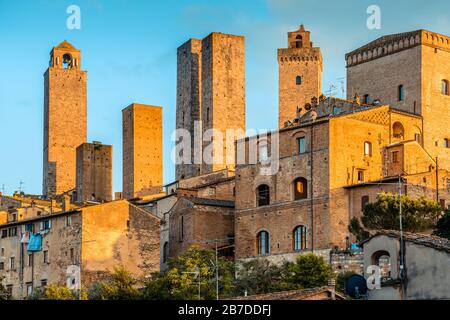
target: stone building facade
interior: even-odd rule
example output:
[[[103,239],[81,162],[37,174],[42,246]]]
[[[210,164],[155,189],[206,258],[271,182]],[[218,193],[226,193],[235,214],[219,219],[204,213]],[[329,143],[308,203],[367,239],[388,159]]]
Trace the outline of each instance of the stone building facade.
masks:
[[[281,129],[286,122],[295,119],[298,115],[306,112],[305,104],[310,102],[313,97],[319,97],[322,93],[322,75],[323,61],[320,48],[312,46],[310,32],[305,30],[302,24],[297,31],[288,33],[288,48],[282,48],[278,49],[279,78],[279,114],[278,125]]]
[[[448,124],[450,120],[449,106],[450,102],[449,82],[450,78],[450,38],[444,35],[425,30],[419,30],[410,32],[384,36],[351,52],[346,55],[347,67],[347,97],[350,98],[356,94],[363,96],[369,101],[379,100],[384,104],[388,104],[400,110],[413,114],[422,115],[423,125],[417,128],[422,139],[420,143],[433,159],[437,157],[442,168],[450,171],[450,130]]]
[[[63,211],[51,214],[36,215],[20,221],[11,221],[0,225],[0,276],[5,276],[4,285],[15,298],[24,299],[37,288],[50,284],[69,285],[72,280],[80,281],[82,287],[87,288],[92,282],[104,279],[116,267],[123,266],[133,274],[139,281],[143,281],[153,272],[159,271],[159,237],[160,219],[124,200],[98,205],[85,207],[79,210]],[[41,246],[31,248],[30,243],[31,235],[41,237]],[[81,270],[76,275],[69,272],[75,269]]]
[[[381,288],[368,291],[368,300],[450,300],[450,241],[446,239],[428,235],[407,232],[403,234],[403,251],[401,247],[400,235],[398,231],[380,230],[363,243],[364,253],[364,269],[367,270],[368,266],[375,265],[383,268],[382,259],[387,259],[387,266],[382,275]],[[400,266],[403,261],[403,272]],[[370,275],[365,273],[366,278]]]
[[[236,166],[236,259],[245,259],[258,256],[296,254],[306,251],[317,251],[329,249],[346,249],[352,237],[348,230],[349,221],[353,216],[360,217],[362,213],[362,202],[368,194],[373,202],[380,191],[397,191],[397,186],[393,177],[400,175],[404,181],[413,181],[417,185],[407,187],[413,198],[428,194],[435,195],[436,187],[431,183],[424,185],[421,179],[427,175],[430,182],[433,177],[434,162],[415,139],[417,126],[421,125],[422,117],[382,105],[370,105],[355,101],[328,98],[311,105],[311,109],[286,127],[265,137],[252,137],[238,141],[237,147],[243,143],[246,156],[246,164]],[[264,163],[260,158],[262,147],[270,149],[274,134],[278,134],[279,152],[278,158],[279,166],[278,171],[272,175],[263,174]],[[248,163],[252,143],[256,145],[259,160],[257,164]],[[446,190],[445,182],[449,176],[447,171],[441,169],[439,189]],[[403,156],[393,155],[391,149],[400,146],[406,150]],[[404,130],[400,136],[394,129],[401,121]],[[448,200],[449,194],[447,190],[442,196]],[[394,183],[388,183],[387,179],[392,179]]]
[[[162,144],[162,108],[157,106],[152,106],[140,104],[133,104],[122,110],[123,142],[123,192],[122,197],[125,199],[130,199],[160,192],[163,184],[163,167]]]
[[[43,161],[43,196],[50,196],[59,195],[65,192],[75,189],[76,181],[75,175],[76,169],[76,148],[87,140],[87,72],[81,70],[81,52],[69,43],[65,41],[52,49],[50,56],[50,65],[44,76],[44,128]]]
[[[175,257],[184,253],[193,245],[197,245],[206,248],[215,248],[216,244],[220,248],[229,246],[233,243],[234,237],[234,201],[191,197],[180,197],[169,213],[170,218],[169,229],[169,257]]]
[[[189,135],[181,139],[189,139],[191,146],[190,150],[180,151],[189,163],[176,164],[176,176],[177,180],[189,178],[196,175],[205,174],[227,168],[232,169],[234,165],[234,136],[227,140],[226,129],[237,130],[237,135],[245,136],[245,56],[244,37],[220,33],[212,33],[202,40],[191,39],[178,48],[177,55],[178,61],[177,66],[177,129],[185,129]],[[207,161],[201,157],[204,152],[211,155],[211,160]],[[213,138],[207,134],[207,130],[215,130]]]
[[[76,151],[77,158],[76,167],[76,200],[79,204],[87,201],[106,202],[112,200],[112,145],[104,145],[99,142],[94,142],[92,143],[85,143],[79,146]]]

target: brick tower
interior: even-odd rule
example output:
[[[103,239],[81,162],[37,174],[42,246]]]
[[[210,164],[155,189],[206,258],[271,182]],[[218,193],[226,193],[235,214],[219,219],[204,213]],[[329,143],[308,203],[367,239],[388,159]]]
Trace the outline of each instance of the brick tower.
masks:
[[[176,179],[182,179],[191,177],[201,174],[205,174],[227,168],[234,169],[234,141],[232,137],[226,141],[226,129],[240,130],[244,136],[245,126],[245,37],[213,32],[202,40],[196,39],[191,39],[178,48],[177,55],[178,60],[177,71],[177,129],[186,129],[191,135],[191,164],[176,164]],[[193,148],[197,143],[202,153],[213,154],[213,163],[206,163],[204,158],[197,159]],[[211,140],[202,142],[201,138],[206,139],[205,132],[209,129],[213,129],[218,133],[222,134],[222,141],[216,136]],[[196,121],[202,125],[195,126]],[[196,137],[194,133],[198,133]]]
[[[194,156],[194,143],[198,144],[198,150],[201,150],[201,60],[202,41],[198,39],[190,39],[178,48],[177,53],[177,98],[176,129],[186,129],[190,134],[190,142],[191,146],[190,159],[190,163],[186,163],[176,164],[176,176],[177,180],[192,177],[201,173],[201,165],[196,160]],[[197,135],[194,133],[197,129]]]
[[[127,199],[144,196],[161,192],[163,181],[162,131],[162,108],[157,106],[152,106],[140,104],[133,104],[122,110],[123,132],[123,198]]]
[[[76,148],[87,140],[87,72],[81,70],[81,53],[66,40],[51,50],[49,67],[44,75],[44,117],[43,184],[43,196],[54,196],[75,189],[76,181]]]
[[[92,143],[85,143],[79,146],[76,151],[77,162],[76,163],[76,180],[77,202],[80,203],[90,200],[101,202],[112,201],[112,145],[104,145],[99,142],[95,141]]]
[[[305,111],[305,104],[311,102],[312,97],[319,97],[322,93],[322,70],[323,62],[320,48],[314,47],[310,39],[310,32],[305,30],[302,24],[298,30],[293,32],[288,32],[288,48],[282,48],[278,49],[279,76],[279,118],[278,122],[281,129],[286,121],[291,121],[297,117],[297,109],[302,115]]]

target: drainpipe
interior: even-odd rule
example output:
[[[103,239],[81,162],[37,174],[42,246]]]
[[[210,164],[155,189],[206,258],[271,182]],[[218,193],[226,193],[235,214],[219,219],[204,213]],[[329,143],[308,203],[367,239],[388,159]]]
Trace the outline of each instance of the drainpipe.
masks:
[[[313,177],[314,172],[313,150],[314,144],[313,145],[314,134],[314,125],[311,125],[310,144],[310,156],[311,176],[311,180],[310,178],[311,184],[311,197],[310,201],[311,221],[311,244],[312,242],[311,249],[313,253],[314,251],[314,213],[313,204],[314,188],[313,189],[314,175]]]

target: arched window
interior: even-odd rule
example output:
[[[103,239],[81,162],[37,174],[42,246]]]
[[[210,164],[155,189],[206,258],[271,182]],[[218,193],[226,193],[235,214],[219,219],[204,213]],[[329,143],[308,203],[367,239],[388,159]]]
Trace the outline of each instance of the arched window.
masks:
[[[163,263],[166,263],[167,261],[168,255],[169,243],[167,242],[165,242],[163,246]]]
[[[372,156],[372,143],[367,141],[365,142],[364,143],[364,155],[367,156]]]
[[[262,184],[264,185],[260,185],[257,189],[257,202],[258,206],[265,206],[270,204],[270,189],[268,185]]]
[[[441,81],[441,93],[445,95],[449,95],[449,81],[444,79],[444,80]]]
[[[376,265],[376,266],[380,267],[380,271],[382,279],[383,278],[390,278],[391,276],[391,269],[390,256],[389,252],[382,250],[375,252],[372,256],[372,265]]]
[[[296,38],[295,43],[295,47],[298,48],[302,48],[302,37],[301,35],[297,35]]]
[[[296,227],[293,232],[293,246],[295,251],[298,251],[307,249],[307,229],[305,226],[301,225]]]
[[[306,199],[308,197],[307,190],[307,181],[305,178],[301,177],[294,180],[294,200]]]
[[[296,76],[296,85],[301,85],[302,83],[302,77],[300,76]]]
[[[268,255],[270,252],[270,240],[269,233],[266,231],[262,231],[260,232],[259,232],[257,237],[258,247],[258,254],[263,255]]]
[[[64,54],[63,57],[63,68],[66,69],[71,68],[72,66],[72,58],[70,54]]]
[[[393,137],[397,139],[404,139],[404,129],[403,125],[399,122],[395,122],[393,125]]]

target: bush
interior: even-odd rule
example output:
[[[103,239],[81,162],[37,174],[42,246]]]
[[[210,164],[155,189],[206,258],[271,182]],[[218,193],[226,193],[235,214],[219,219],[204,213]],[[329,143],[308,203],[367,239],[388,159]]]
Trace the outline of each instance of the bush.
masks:
[[[117,268],[116,267],[108,280],[102,281],[95,283],[89,288],[88,295],[89,299],[98,300],[135,300],[141,298],[141,294],[137,288],[137,282],[128,271],[121,267]]]

